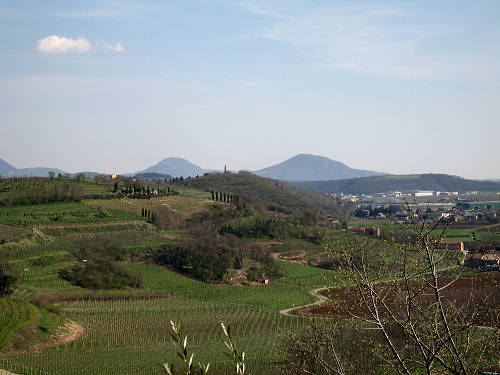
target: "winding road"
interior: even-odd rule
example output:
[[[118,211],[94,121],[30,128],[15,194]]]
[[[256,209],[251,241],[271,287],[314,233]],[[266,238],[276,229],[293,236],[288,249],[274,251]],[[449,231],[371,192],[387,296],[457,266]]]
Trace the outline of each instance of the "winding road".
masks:
[[[308,307],[318,305],[328,300],[328,298],[318,293],[322,292],[321,291],[329,289],[330,288],[322,287],[324,288],[319,288],[312,290],[309,291],[309,294],[313,296],[318,299],[316,302],[310,304],[293,307],[285,309],[279,311],[280,314],[287,316],[295,316],[293,313],[294,311],[302,309]]]

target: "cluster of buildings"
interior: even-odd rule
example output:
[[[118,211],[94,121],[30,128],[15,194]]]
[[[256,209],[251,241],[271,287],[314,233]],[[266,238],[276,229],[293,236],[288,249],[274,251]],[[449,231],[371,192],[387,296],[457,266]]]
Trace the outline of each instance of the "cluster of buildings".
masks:
[[[493,254],[489,253],[487,254],[477,253],[471,254],[467,253],[464,260],[464,265],[470,267],[475,268],[479,268],[486,271],[491,271],[500,270],[500,254]]]
[[[371,199],[378,198],[409,198],[416,197],[414,198],[423,197],[439,197],[443,198],[448,197],[455,197],[459,195],[459,192],[453,192],[414,190],[405,192],[397,191],[384,192],[369,194],[347,194],[341,193],[332,195],[346,201],[357,202],[361,200]],[[471,191],[466,194],[476,195],[478,192]]]
[[[495,210],[491,210],[487,212],[482,211],[476,207],[472,209],[458,209],[452,213],[442,213],[440,217],[448,221],[460,222],[463,221],[471,221],[484,219],[490,217],[496,218],[497,214]]]
[[[464,258],[462,264],[468,267],[473,268],[478,268],[484,271],[491,271],[500,270],[500,254],[494,253],[469,253],[465,251],[464,244],[461,240],[457,242],[444,242],[438,245],[438,248],[442,249],[451,250],[455,250],[460,251],[464,254]],[[493,250],[496,248],[490,245],[482,250]]]

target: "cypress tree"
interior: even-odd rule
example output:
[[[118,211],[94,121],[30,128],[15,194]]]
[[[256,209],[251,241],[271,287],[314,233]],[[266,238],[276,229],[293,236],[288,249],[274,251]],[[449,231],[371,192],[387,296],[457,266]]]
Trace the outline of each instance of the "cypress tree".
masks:
[[[213,202],[215,200],[214,195],[214,191],[211,191],[211,195]]]

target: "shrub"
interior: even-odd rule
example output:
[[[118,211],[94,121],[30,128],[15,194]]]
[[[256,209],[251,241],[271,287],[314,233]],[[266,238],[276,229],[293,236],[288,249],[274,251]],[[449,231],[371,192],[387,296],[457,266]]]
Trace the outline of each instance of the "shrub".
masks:
[[[141,277],[130,272],[117,263],[108,258],[89,259],[87,263],[75,265],[75,266],[61,270],[60,276],[78,286],[91,289],[110,289],[131,287],[132,288],[138,288],[142,286],[142,281]]]
[[[5,262],[0,262],[0,297],[5,296],[12,294],[14,288],[17,282],[17,278],[12,268]]]

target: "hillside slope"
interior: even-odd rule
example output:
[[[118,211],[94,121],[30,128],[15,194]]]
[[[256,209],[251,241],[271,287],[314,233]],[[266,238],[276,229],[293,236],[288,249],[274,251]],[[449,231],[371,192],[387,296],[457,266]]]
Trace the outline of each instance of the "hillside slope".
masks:
[[[238,173],[227,173],[207,174],[201,177],[184,180],[182,184],[189,187],[206,191],[215,191],[232,193],[236,193],[243,197],[258,199],[266,204],[269,209],[282,212],[289,213],[307,208],[320,208],[331,213],[336,213],[339,209],[338,205],[333,201],[329,200],[322,195],[312,191],[298,188],[283,182],[257,176],[248,172],[240,172]]]
[[[305,154],[299,154],[279,164],[255,171],[254,173],[260,176],[287,181],[310,181],[331,180],[379,175],[380,173],[372,171],[353,169],[342,163],[320,156]]]
[[[319,192],[332,193],[367,194],[395,191],[407,192],[414,190],[451,191],[457,192],[478,191],[500,191],[500,183],[469,180],[459,177],[443,174],[422,174],[420,175],[405,175],[377,176],[361,178],[330,181],[311,181],[296,183],[297,186],[305,187]]]

